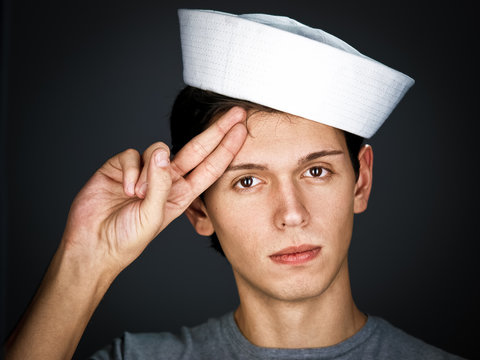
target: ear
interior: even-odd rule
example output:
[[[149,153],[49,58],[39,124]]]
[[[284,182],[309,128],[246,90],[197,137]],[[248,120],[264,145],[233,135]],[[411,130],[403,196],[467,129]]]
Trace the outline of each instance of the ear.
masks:
[[[366,210],[371,190],[373,178],[373,151],[371,145],[364,145],[361,149],[358,156],[359,162],[359,172],[357,181],[355,185],[354,204],[354,213],[360,213]]]
[[[204,236],[211,236],[214,232],[214,228],[212,223],[208,215],[205,205],[203,201],[200,197],[197,197],[190,205],[185,212],[188,218],[198,234]]]

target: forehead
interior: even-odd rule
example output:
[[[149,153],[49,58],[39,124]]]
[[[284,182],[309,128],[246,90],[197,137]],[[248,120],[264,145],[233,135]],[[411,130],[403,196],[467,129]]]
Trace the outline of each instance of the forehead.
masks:
[[[264,112],[249,112],[246,123],[249,134],[242,148],[233,162],[237,161],[261,159],[266,156],[296,158],[303,156],[307,153],[314,151],[329,150],[338,150],[347,151],[346,146],[344,133],[339,129],[313,121],[293,115],[279,112],[270,113]]]

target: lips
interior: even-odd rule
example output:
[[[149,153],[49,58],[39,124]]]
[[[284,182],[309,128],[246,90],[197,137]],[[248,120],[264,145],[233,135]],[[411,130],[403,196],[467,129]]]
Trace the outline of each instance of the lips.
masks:
[[[299,246],[294,246],[288,247],[274,254],[270,255],[271,260],[276,263],[283,264],[296,265],[303,264],[315,258],[319,253],[322,247],[311,245],[303,245]]]

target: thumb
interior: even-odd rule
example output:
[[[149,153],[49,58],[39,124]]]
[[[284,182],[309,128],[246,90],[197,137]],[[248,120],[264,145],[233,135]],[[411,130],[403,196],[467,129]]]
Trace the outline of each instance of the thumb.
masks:
[[[141,217],[145,230],[150,231],[156,234],[161,230],[160,227],[162,225],[164,217],[165,205],[171,188],[172,182],[170,171],[169,151],[163,148],[159,148],[153,152],[148,165],[147,180],[148,185],[145,197],[140,206]]]

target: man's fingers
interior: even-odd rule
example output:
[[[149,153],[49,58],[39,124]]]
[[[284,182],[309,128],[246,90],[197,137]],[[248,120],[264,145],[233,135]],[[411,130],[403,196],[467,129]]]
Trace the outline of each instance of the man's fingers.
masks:
[[[247,130],[244,124],[239,123],[239,124],[234,125],[214,151],[202,162],[196,168],[192,173],[188,175],[186,179],[192,190],[192,200],[202,193],[220,177],[242,147],[247,135]]]
[[[156,149],[164,149],[169,155],[169,149],[167,145],[161,142],[156,142],[147,148],[142,155],[144,165],[135,187],[135,192],[139,198],[143,198],[145,197],[148,184],[148,180],[147,180],[149,168],[148,163],[149,165],[152,155]]]
[[[119,154],[118,158],[120,165],[122,173],[122,178],[123,188],[126,195],[131,197],[135,195],[135,185],[137,182],[140,171],[140,157],[139,152],[133,149],[129,149]]]
[[[156,235],[161,229],[160,228],[164,218],[164,214],[165,204],[169,195],[172,183],[170,172],[169,152],[163,148],[158,148],[151,154],[149,163],[144,165],[148,168],[147,181],[148,185],[145,198],[141,203],[140,212],[142,224],[145,227]]]
[[[234,107],[223,115],[208,128],[185,145],[177,154],[171,164],[174,171],[180,176],[185,175],[199,164],[212,153],[221,142],[224,137],[229,131],[234,126],[238,123],[244,121],[246,117],[246,111],[242,108],[238,107]]]

